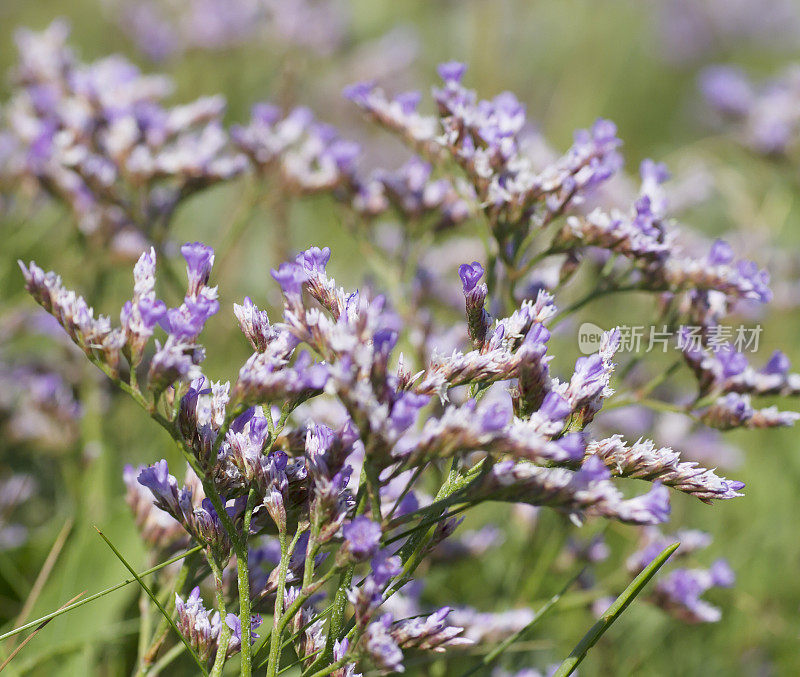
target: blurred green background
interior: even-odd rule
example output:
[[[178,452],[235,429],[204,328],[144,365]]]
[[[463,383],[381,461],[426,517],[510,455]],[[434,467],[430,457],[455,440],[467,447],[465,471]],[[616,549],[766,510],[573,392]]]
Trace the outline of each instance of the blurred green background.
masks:
[[[774,41],[713,40],[699,53],[673,53],[663,42],[663,3],[616,0],[463,1],[425,0],[365,0],[343,3],[348,12],[346,41],[329,57],[265,41],[219,51],[196,50],[155,65],[138,53],[107,7],[96,0],[0,0],[0,71],[8,71],[16,60],[12,34],[19,25],[41,29],[57,16],[68,17],[73,27],[71,42],[85,61],[120,51],[149,71],[168,73],[176,82],[175,102],[220,92],[227,96],[229,122],[245,121],[252,103],[266,99],[305,104],[358,139],[374,139],[388,158],[399,156],[399,144],[365,124],[338,91],[364,71],[362,48],[399,24],[417,36],[417,57],[389,80],[425,90],[435,81],[435,65],[446,59],[464,60],[469,66],[467,82],[486,98],[508,88],[517,94],[554,148],[567,148],[573,131],[603,115],[617,122],[629,172],[646,156],[667,162],[676,172],[701,158],[720,178],[711,199],[681,216],[690,226],[707,233],[766,231],[788,252],[798,249],[798,168],[776,165],[749,154],[713,131],[696,88],[696,75],[706,63],[741,63],[757,74],[767,74],[797,57],[790,45],[775,49]],[[708,530],[715,538],[706,558],[727,557],[738,577],[735,588],[710,595],[725,610],[721,623],[687,627],[645,604],[635,604],[603,639],[580,669],[581,675],[800,675],[800,536],[800,451],[796,430],[731,435],[731,440],[745,450],[745,464],[732,475],[747,482],[746,498],[712,507],[675,495],[673,524]],[[126,572],[96,535],[93,523],[104,529],[139,570],[148,562],[122,495],[122,464],[176,458],[168,439],[131,402],[108,392],[99,379],[82,394],[86,408],[82,442],[56,452],[0,441],[3,465],[35,474],[44,492],[26,506],[32,538],[19,549],[0,553],[0,617],[11,627],[59,531],[72,524],[65,547],[28,619],[52,611],[83,589],[92,592],[126,578]],[[7,675],[126,675],[136,652],[138,590],[130,586],[51,623],[6,669]],[[253,214],[245,239],[216,272],[223,311],[209,323],[207,372],[214,378],[231,379],[249,351],[233,329],[230,305],[247,294],[258,300],[277,301],[268,273],[275,262],[271,211],[265,208]],[[0,225],[0,301],[7,309],[27,302],[14,260],[35,258],[44,269],[58,269],[71,286],[86,291],[82,251],[68,212],[53,204],[29,218],[7,213]],[[464,602],[485,610],[501,610],[511,604],[536,604],[561,585],[557,576],[542,582],[534,599],[520,599],[508,572],[508,555],[500,549],[481,559],[432,573],[428,586],[431,600]],[[295,203],[290,214],[292,249],[327,243],[335,249],[331,267],[339,283],[356,286],[364,274],[358,247],[341,224],[341,215],[325,197]],[[203,193],[179,211],[173,232],[177,241],[201,239],[216,247],[244,188],[241,181]],[[514,654],[508,667],[542,667],[564,656],[593,620],[578,606],[549,617],[525,652]],[[800,313],[779,309],[765,323],[763,354],[779,347],[799,363]],[[545,515],[534,538],[522,530],[510,533],[506,546],[532,564],[557,518]],[[100,310],[114,314],[130,290],[130,267],[124,263],[111,276]],[[470,663],[457,660],[410,668],[410,674],[455,675]],[[618,562],[632,541],[625,528],[608,533]],[[102,451],[90,459],[83,444],[102,439]],[[190,663],[170,667],[169,674],[191,674]],[[7,100],[10,83],[0,83],[0,100]],[[586,319],[604,317],[601,308],[586,311]],[[609,563],[599,574],[613,576]]]

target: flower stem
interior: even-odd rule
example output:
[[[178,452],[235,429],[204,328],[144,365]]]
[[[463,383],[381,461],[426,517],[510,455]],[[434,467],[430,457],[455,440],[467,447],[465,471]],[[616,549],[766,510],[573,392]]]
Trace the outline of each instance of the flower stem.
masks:
[[[222,572],[218,562],[215,560],[214,556],[207,552],[206,557],[213,573],[217,609],[220,615],[220,634],[218,644],[217,654],[211,672],[211,677],[220,677],[227,657],[227,652],[231,636],[231,630],[226,621],[226,613]]]
[[[148,674],[162,645],[169,633],[170,627],[166,619],[162,618],[160,623],[155,632],[141,662],[139,675]],[[182,566],[172,586],[173,593],[167,601],[167,609],[170,615],[173,613],[175,605],[174,593],[185,594],[184,588],[190,576],[190,572],[194,570],[195,562],[195,558],[190,556],[185,558]]]
[[[617,618],[624,612],[627,607],[674,552],[679,547],[680,543],[674,543],[662,551],[631,583],[584,636],[558,668],[552,677],[567,677],[572,674],[585,657],[588,652]]]
[[[336,670],[344,666],[350,659],[345,656],[328,666],[312,674],[310,677],[324,677],[330,674]]]
[[[235,533],[231,532],[232,542],[236,543],[235,550],[237,565],[237,575],[240,609],[241,637],[241,662],[240,673],[242,677],[250,677],[252,669],[251,620],[251,606],[249,580],[248,551],[248,540],[252,515],[257,497],[255,489],[251,487],[245,511],[241,537],[237,537]]]
[[[280,529],[278,535],[281,552],[273,620],[273,627],[270,642],[270,649],[266,677],[276,677],[279,667],[281,648],[281,639],[283,628],[281,621],[283,613],[285,587],[289,564],[292,552],[302,532],[299,527],[290,545],[288,541],[288,535],[284,527]]]

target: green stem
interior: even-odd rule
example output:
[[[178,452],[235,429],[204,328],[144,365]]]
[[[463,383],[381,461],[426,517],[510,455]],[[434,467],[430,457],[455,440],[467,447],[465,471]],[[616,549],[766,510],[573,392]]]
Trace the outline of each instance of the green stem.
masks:
[[[241,662],[240,673],[242,677],[250,677],[252,669],[251,616],[251,606],[249,580],[248,551],[248,541],[253,510],[257,499],[256,489],[251,488],[248,497],[243,523],[241,538],[236,535],[235,531],[230,532],[232,540],[235,544],[235,551],[237,563],[237,577],[240,607],[241,639]]]
[[[324,677],[330,674],[336,670],[342,667],[349,662],[350,658],[346,656],[328,666],[318,671],[313,673],[310,677]]]
[[[139,600],[139,633],[137,653],[137,661],[138,667],[135,673],[137,675],[142,675],[146,673],[145,660],[152,623],[152,617],[150,611],[149,599],[144,590],[141,590]]]
[[[572,674],[585,657],[588,652],[612,624],[624,611],[678,547],[681,543],[674,543],[665,549],[639,574],[584,636],[558,668],[552,677],[567,677]]]
[[[380,484],[378,474],[378,470],[368,461],[365,465],[365,474],[367,487],[371,508],[373,521],[379,524],[383,521],[381,510],[379,488]],[[368,454],[366,459],[369,459]]]
[[[574,582],[578,579],[585,569],[581,569],[569,579],[563,587],[541,607],[534,614],[534,615],[527,625],[504,640],[483,657],[480,663],[464,673],[461,677],[468,677],[476,673],[480,670],[486,670],[513,644],[519,640],[529,632],[561,599],[564,594]]]
[[[163,617],[158,627],[144,656],[140,670],[140,674],[142,675],[147,673],[155,658],[169,633],[169,625]],[[190,576],[190,572],[194,570],[194,557],[187,557],[178,573],[172,587],[172,592],[167,601],[167,609],[171,616],[175,606],[175,593],[184,595],[186,591],[185,588]]]
[[[134,578],[126,579],[121,582],[92,595],[75,602],[10,631],[0,635],[0,642],[37,626],[44,622],[52,619],[91,602],[126,586],[165,568],[170,565],[192,554],[201,550],[202,546],[197,546],[162,563],[140,573],[136,574]]]
[[[285,587],[289,564],[292,552],[302,532],[299,527],[290,545],[288,541],[288,535],[284,527],[279,530],[279,540],[281,552],[274,610],[272,635],[270,641],[270,649],[266,677],[276,677],[279,667],[281,651],[281,642],[283,627],[281,621],[284,614],[284,599]]]
[[[164,618],[168,620],[172,628],[179,637],[197,664],[204,676],[208,677],[208,673],[204,664],[185,636],[181,632],[175,623],[152,591],[137,573],[103,532],[95,526],[97,532],[124,566],[134,577],[137,582],[148,595],[158,608]]]
[[[340,578],[338,587],[333,601],[328,633],[325,650],[319,658],[312,664],[312,668],[332,659],[335,640],[338,640],[344,625],[345,613],[348,603],[347,593],[351,587],[355,566],[350,564],[343,572]]]
[[[312,525],[307,546],[304,566],[304,570],[302,587],[306,588],[312,583],[315,570],[315,558],[317,550],[316,540],[318,529],[318,525]]]
[[[147,677],[156,677],[159,673],[186,650],[183,644],[177,644],[170,649],[170,650],[166,652],[162,658],[157,661],[147,673]]]
[[[403,569],[400,575],[384,594],[386,599],[397,591],[413,573],[419,565],[427,547],[433,537],[438,524],[438,519],[436,524],[432,524],[427,530],[420,529],[417,533],[412,535],[400,551],[400,556],[403,562]],[[472,481],[470,477],[475,468],[464,474],[457,466],[457,459],[453,459],[453,464],[447,479],[440,488],[433,505],[448,498],[463,488]]]
[[[217,609],[220,615],[220,633],[217,652],[211,673],[211,677],[221,677],[226,659],[231,636],[231,630],[226,622],[226,608],[224,594],[223,574],[221,568],[213,555],[207,552],[206,557],[212,571],[215,585],[215,593]]]

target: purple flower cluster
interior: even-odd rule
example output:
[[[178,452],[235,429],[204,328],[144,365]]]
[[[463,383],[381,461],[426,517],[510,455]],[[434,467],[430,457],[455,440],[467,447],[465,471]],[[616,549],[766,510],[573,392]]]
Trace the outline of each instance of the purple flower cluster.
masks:
[[[215,656],[219,648],[219,643],[223,622],[230,631],[229,642],[227,646],[227,657],[236,654],[241,646],[241,624],[238,617],[234,614],[227,614],[222,622],[219,612],[209,612],[204,606],[199,587],[195,587],[185,600],[176,594],[175,599],[175,607],[177,614],[177,624],[179,629],[189,641],[202,660],[207,661]],[[251,617],[252,637],[259,638],[254,632],[261,624],[261,618],[258,614]]]
[[[211,0],[166,2],[162,0],[117,0],[110,5],[113,17],[142,53],[154,60],[173,58],[190,49],[222,50],[244,44],[262,42],[279,43],[285,47],[296,46],[311,49],[324,56],[339,47],[347,33],[339,2],[328,0],[321,2],[302,0],[288,4],[275,0]]]
[[[166,429],[190,467],[182,488],[163,461],[125,473],[129,503],[145,540],[164,551],[189,542],[201,545],[218,593],[216,613],[204,608],[197,588],[186,601],[176,597],[179,627],[204,660],[214,659],[218,675],[228,654],[241,649],[245,666],[252,655],[251,603],[274,615],[267,674],[278,674],[284,631],[292,632],[297,657],[309,674],[325,669],[350,677],[363,661],[383,672],[403,672],[406,650],[440,651],[519,630],[531,619],[528,609],[492,617],[465,610],[424,609],[413,599],[412,578],[421,562],[480,556],[501,540],[492,527],[449,540],[460,528],[459,512],[491,500],[557,511],[577,524],[604,519],[645,527],[643,549],[628,560],[631,573],[638,573],[670,540],[653,529],[670,517],[670,490],[686,493],[707,503],[740,497],[744,485],[645,437],[630,445],[615,429],[603,432],[602,410],[610,404],[651,405],[672,371],[645,382],[635,363],[616,377],[623,336],[619,328],[601,333],[592,350],[570,362],[558,361],[556,324],[600,293],[628,290],[660,293],[658,311],[666,326],[691,318],[702,329],[695,343],[680,345],[698,388],[695,400],[670,407],[718,429],[787,426],[799,415],[750,405],[750,397],[795,394],[800,389],[786,357],[778,352],[757,372],[740,353],[715,347],[712,333],[733,306],[744,300],[769,301],[768,275],[751,262],[736,260],[731,247],[718,240],[704,257],[684,256],[667,218],[666,167],[648,160],[641,165],[641,186],[630,210],[583,206],[622,166],[615,126],[604,119],[577,135],[570,150],[541,167],[529,154],[525,107],[509,92],[484,101],[463,86],[464,65],[443,63],[435,117],[418,113],[420,97],[410,92],[391,99],[371,84],[351,87],[346,94],[372,118],[397,133],[420,155],[394,173],[359,174],[359,150],[301,107],[287,114],[263,103],[231,136],[261,176],[275,174],[288,195],[326,192],[367,221],[391,208],[400,221],[401,275],[382,296],[371,285],[346,290],[333,279],[330,248],[310,247],[270,271],[281,292],[282,308],[273,316],[247,296],[232,312],[251,351],[232,382],[212,380],[199,369],[206,355],[200,341],[207,321],[220,310],[218,290],[210,284],[215,251],[199,241],[182,246],[188,285],[181,305],[170,307],[156,296],[156,248],[143,252],[135,266],[133,295],[122,308],[118,327],[35,263],[22,267],[27,289],[92,361]],[[482,210],[491,239],[485,260],[479,252],[418,266],[407,248],[419,237],[422,218],[434,234]],[[711,586],[732,584],[730,569],[718,562],[709,570],[679,569],[660,582],[652,599],[687,620],[713,620],[714,612],[699,596]],[[586,300],[563,304],[560,286],[583,264],[599,281]],[[603,541],[593,540],[572,548],[571,558],[593,563],[610,555]],[[556,256],[556,284],[520,288]],[[681,555],[707,544],[696,532],[684,531]],[[239,595],[240,615],[226,614],[226,597]],[[448,162],[456,166],[468,188],[445,174]],[[128,82],[135,91],[147,79],[132,71]],[[334,599],[325,612],[319,601],[330,589]],[[432,498],[424,492],[436,477],[438,490]],[[426,296],[437,285],[455,292]],[[199,121],[184,110],[189,128]],[[122,97],[123,118],[131,101]],[[683,435],[686,446],[699,432]],[[183,171],[174,164],[170,181]]]
[[[511,92],[503,92],[492,100],[479,100],[475,93],[461,85],[467,66],[452,61],[438,67],[444,86],[433,91],[439,116],[424,116],[417,111],[421,98],[417,92],[407,92],[390,99],[381,89],[367,82],[352,86],[344,93],[378,123],[401,136],[419,153],[434,160],[449,156],[464,169],[490,222],[498,230],[533,217],[543,225],[577,201],[581,195],[611,177],[623,164],[616,148],[620,145],[613,122],[598,120],[591,129],[577,132],[573,146],[559,159],[543,171],[537,171],[522,149],[521,136],[527,125],[525,108]]]
[[[184,105],[165,107],[163,101],[173,87],[167,77],[142,75],[137,67],[120,56],[108,57],[92,63],[81,63],[66,45],[69,30],[65,22],[57,21],[40,34],[21,29],[16,37],[20,60],[13,75],[17,86],[5,111],[15,152],[8,161],[18,174],[32,177],[44,191],[67,203],[83,231],[91,240],[110,245],[123,255],[136,256],[148,240],[159,240],[179,202],[202,188],[237,175],[247,167],[245,157],[231,150],[222,122],[226,102],[220,97],[205,97]]]
[[[471,195],[462,196],[447,179],[431,179],[432,166],[415,157],[395,171],[377,170],[365,175],[359,172],[361,149],[355,142],[342,139],[334,128],[317,120],[308,108],[298,107],[285,114],[278,107],[268,103],[259,103],[253,107],[249,124],[231,129],[232,138],[259,171],[277,175],[284,189],[298,195],[328,192],[363,218],[374,219],[393,209],[407,221],[432,220],[437,231],[464,221],[471,213]]]
[[[757,152],[768,155],[785,156],[795,143],[800,132],[800,118],[795,103],[800,87],[800,78],[797,67],[794,65],[759,87],[740,69],[730,66],[712,66],[702,72],[699,82],[700,88],[708,104],[726,121],[731,124],[740,141]]]
[[[71,339],[112,377],[118,377],[122,356],[127,359],[133,371],[140,365],[145,348],[158,325],[166,332],[166,340],[162,343],[156,340],[156,349],[149,366],[149,388],[159,394],[178,379],[188,383],[200,375],[198,365],[204,357],[202,349],[195,341],[209,318],[218,311],[217,288],[206,285],[213,260],[213,250],[199,243],[184,245],[182,252],[186,260],[189,286],[184,302],[178,307],[169,309],[154,295],[156,255],[153,248],[141,255],[134,269],[134,299],[125,303],[120,314],[120,327],[113,327],[110,318],[102,315],[97,317],[82,297],[63,287],[61,279],[52,272],[46,273],[32,262],[27,266],[20,262],[28,290],[41,305],[56,318]]]

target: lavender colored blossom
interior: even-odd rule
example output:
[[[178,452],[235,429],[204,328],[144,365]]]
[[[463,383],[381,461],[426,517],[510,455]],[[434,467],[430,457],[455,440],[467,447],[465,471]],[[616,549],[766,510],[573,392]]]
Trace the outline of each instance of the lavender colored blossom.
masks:
[[[17,39],[20,61],[15,72],[15,87],[9,109],[9,125],[18,143],[24,174],[39,184],[42,191],[68,204],[84,234],[110,246],[123,255],[138,254],[153,237],[154,223],[168,224],[179,202],[209,185],[232,178],[246,169],[245,157],[231,150],[221,121],[225,105],[221,97],[202,98],[188,104],[165,108],[163,102],[173,86],[166,77],[145,75],[119,55],[83,65],[66,45],[69,30],[64,23],[56,22],[43,32],[18,31]]]
[[[711,66],[701,75],[700,86],[708,104],[727,120],[740,142],[757,152],[768,155],[782,156],[788,152],[800,129],[800,120],[792,103],[797,93],[797,78],[796,67],[790,66],[769,81],[758,86],[739,69],[725,66]]]
[[[123,204],[119,229],[157,235],[135,262],[132,294],[121,310],[119,327],[35,263],[22,267],[26,288],[85,354],[169,434],[190,468],[182,487],[164,462],[125,471],[127,498],[144,539],[159,553],[199,544],[209,569],[191,566],[197,576],[211,575],[218,595],[216,612],[203,606],[199,588],[175,601],[179,628],[205,662],[215,659],[220,675],[229,654],[250,651],[260,619],[226,613],[237,597],[276,617],[267,659],[270,674],[278,674],[287,632],[302,670],[354,677],[361,661],[383,672],[402,672],[407,649],[441,652],[476,641],[498,643],[534,618],[527,608],[500,613],[423,606],[422,582],[409,579],[426,565],[482,556],[504,540],[494,525],[459,533],[463,511],[493,501],[558,512],[597,535],[606,520],[643,527],[639,547],[626,564],[634,576],[666,545],[682,538],[681,557],[709,544],[707,535],[682,528],[674,537],[655,529],[670,518],[670,491],[681,491],[708,503],[740,497],[744,485],[649,439],[666,438],[675,448],[703,446],[701,422],[720,429],[791,424],[799,414],[754,406],[755,397],[800,393],[800,379],[782,352],[755,368],[742,351],[721,347],[714,335],[730,311],[770,300],[769,274],[722,239],[697,248],[668,218],[668,168],[652,159],[641,163],[639,185],[619,201],[608,196],[623,163],[615,124],[604,119],[575,134],[572,146],[561,155],[537,146],[524,103],[507,91],[485,101],[465,86],[467,67],[454,61],[440,66],[435,115],[426,115],[415,91],[390,97],[375,85],[352,86],[346,93],[367,116],[397,134],[417,154],[397,170],[366,170],[360,149],[301,106],[287,112],[266,103],[255,106],[248,123],[231,131],[232,149],[221,121],[223,103],[216,96],[179,108],[163,108],[164,81],[148,78],[120,58],[79,67],[56,26],[40,45],[31,37],[18,76],[23,110],[32,126],[26,169],[41,178],[69,172],[58,139],[75,121],[61,119],[64,102],[92,103],[83,122],[95,126],[99,139],[79,137],[79,147],[93,156],[80,170],[77,194],[96,200],[103,215],[129,180],[142,188],[142,223],[128,224]],[[157,297],[156,264],[175,247],[163,239],[170,214],[188,193],[237,174],[245,155],[255,181],[271,181],[281,197],[325,192],[359,229],[377,274],[355,290],[339,286],[330,272],[332,251],[319,242],[271,270],[281,305],[269,315],[249,298],[220,313],[220,291],[210,284],[215,251],[199,241],[180,247],[188,275],[184,298],[173,308]],[[603,332],[594,352],[577,358],[561,355],[564,321],[602,293],[649,292],[659,322],[700,327],[693,343],[685,330],[677,337],[685,362],[655,375],[646,360],[628,361],[620,328]],[[677,569],[651,589],[651,601],[690,621],[713,620],[717,613],[700,598],[706,588],[733,584],[731,569],[719,562],[707,570]],[[216,314],[217,326],[239,327],[253,350],[232,381],[214,381],[202,372],[204,328]],[[569,543],[567,557],[596,564],[611,554],[601,538],[582,536]],[[444,236],[474,215],[484,218],[486,254],[466,234]],[[687,426],[630,411],[631,406],[668,409]],[[666,382],[681,366],[693,376],[693,393]],[[627,405],[624,422],[602,414],[607,405]],[[437,240],[437,248],[418,256],[421,234]],[[31,86],[38,81],[57,83],[56,97]],[[120,120],[107,115],[118,99]],[[632,445],[619,431],[633,427]],[[231,634],[225,656],[218,645]]]
[[[729,480],[719,477],[713,471],[701,467],[695,462],[681,460],[680,454],[667,447],[658,449],[651,440],[641,440],[630,446],[626,445],[619,434],[607,439],[592,442],[587,445],[587,454],[599,458],[613,474],[661,482],[678,490],[695,496],[706,503],[716,499],[728,499],[740,496],[739,490],[745,486],[741,482]]]
[[[775,406],[759,409],[753,409],[749,395],[732,392],[727,394],[720,398],[703,412],[702,417],[703,422],[712,427],[723,430],[741,427],[750,428],[766,428],[792,426],[800,417],[800,413],[791,411],[781,411]]]
[[[653,596],[656,604],[688,623],[697,623],[718,622],[721,617],[721,611],[701,598],[702,594],[712,587],[730,587],[734,582],[734,575],[727,563],[723,560],[718,560],[708,569],[676,569],[658,582]]]
[[[155,506],[153,500],[153,494],[143,485],[139,483],[137,477],[147,468],[143,466],[136,468],[127,464],[124,469],[123,477],[127,490],[126,500],[133,513],[138,528],[144,540],[158,547],[169,548],[182,540],[184,532],[179,523],[167,512]]]
[[[551,469],[527,463],[517,463],[506,461],[496,464],[475,489],[477,495],[490,500],[501,500],[548,506],[562,510],[578,519],[584,514],[595,514],[625,522],[648,525],[660,524],[669,518],[669,500],[666,488],[657,483],[647,494],[625,500],[609,479],[610,474],[598,459],[590,456],[579,471],[574,473],[561,468]]]
[[[176,624],[183,635],[187,638],[191,645],[198,653],[201,659],[205,661],[215,656],[218,649],[221,629],[220,613],[216,612],[212,613],[205,608],[200,593],[200,588],[196,586],[185,600],[179,594],[175,595],[175,606],[177,614]],[[226,614],[225,623],[232,631],[231,640],[228,646],[227,655],[232,656],[240,650],[241,636],[241,625],[238,618],[233,614]],[[251,620],[252,629],[258,628],[262,622],[260,616],[254,615]]]
[[[382,534],[380,526],[368,518],[360,515],[343,527],[343,534],[345,541],[345,546],[354,559],[359,561],[368,559],[376,554]]]

